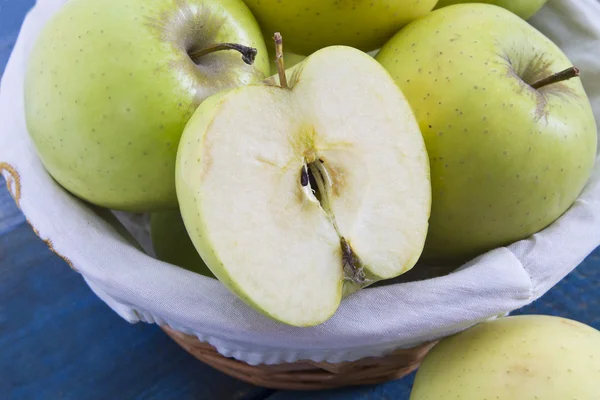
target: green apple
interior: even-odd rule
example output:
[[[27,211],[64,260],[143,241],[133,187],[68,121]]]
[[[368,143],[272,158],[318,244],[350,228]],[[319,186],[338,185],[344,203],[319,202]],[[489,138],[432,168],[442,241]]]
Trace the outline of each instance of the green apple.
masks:
[[[177,207],[174,177],[176,149],[185,124],[199,103],[215,92],[262,79],[269,73],[269,63],[263,38],[256,21],[241,0],[72,0],[67,2],[43,29],[33,48],[26,73],[25,104],[27,127],[45,167],[60,184],[78,197],[100,206],[129,211],[147,211]],[[238,47],[250,63],[253,54],[250,46],[259,52],[253,65],[247,65],[237,51],[216,51],[228,47]]]
[[[177,193],[184,222],[196,249],[219,280],[249,305],[278,321],[295,326],[312,326],[323,322],[334,314],[343,296],[378,280],[395,277],[412,268],[420,256],[426,235],[431,193],[426,149],[412,110],[389,74],[369,55],[351,47],[335,46],[317,51],[283,75],[281,86],[251,85],[220,93],[206,100],[198,109],[185,128],[178,151],[176,170]]]
[[[430,12],[438,0],[383,0],[375,1],[321,0],[245,0],[262,27],[266,38],[278,30],[286,39],[286,48],[300,54],[310,54],[321,48],[332,45],[346,45],[369,51],[376,49],[407,23]]]
[[[479,324],[458,334],[442,340],[426,355],[416,375],[410,400],[452,399],[471,400],[491,399],[502,400],[539,400],[597,399],[599,395],[600,369],[600,332],[594,328],[569,319],[539,315],[507,317]]]
[[[150,225],[153,248],[158,259],[200,274],[209,277],[215,277],[197,252],[187,233],[179,210],[169,210],[167,211],[157,212],[150,214]]]
[[[435,8],[436,9],[460,3],[484,3],[496,5],[504,8],[514,13],[524,19],[528,19],[538,12],[548,0],[439,0]]]
[[[526,238],[551,224],[571,206],[589,178],[596,154],[597,131],[589,100],[578,77],[562,81],[577,72],[563,52],[542,34],[516,15],[499,7],[483,4],[452,5],[433,12],[403,29],[382,48],[376,58],[392,74],[416,113],[430,156],[433,197],[429,232],[423,256],[424,262],[451,263],[463,261],[491,249]],[[541,81],[548,76],[553,83]],[[565,69],[562,75],[552,75]]]

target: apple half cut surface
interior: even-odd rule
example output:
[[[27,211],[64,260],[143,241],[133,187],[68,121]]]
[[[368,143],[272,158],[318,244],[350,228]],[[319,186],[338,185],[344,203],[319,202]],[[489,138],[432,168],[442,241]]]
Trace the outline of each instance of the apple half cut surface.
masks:
[[[408,102],[387,72],[373,58],[358,50],[343,46],[333,46],[318,51],[289,71],[281,86],[266,82],[219,93],[204,101],[187,124],[179,146],[176,167],[177,195],[186,228],[198,252],[218,279],[250,306],[278,321],[295,326],[310,326],[322,323],[334,314],[344,296],[379,280],[395,277],[411,269],[421,254],[427,232],[431,201],[428,157],[418,124]]]

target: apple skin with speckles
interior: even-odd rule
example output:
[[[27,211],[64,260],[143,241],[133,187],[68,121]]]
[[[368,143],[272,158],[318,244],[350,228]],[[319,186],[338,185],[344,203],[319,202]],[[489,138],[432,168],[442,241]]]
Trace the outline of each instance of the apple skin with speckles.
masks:
[[[174,1],[116,0],[70,0],[44,27],[33,48],[26,73],[25,104],[27,128],[44,166],[59,184],[78,197],[99,206],[128,211],[147,211],[177,208],[175,185],[175,160],[179,140],[188,119],[203,100],[216,92],[263,79],[269,74],[269,62],[263,37],[257,22],[241,0],[184,0]],[[231,42],[255,48],[259,51],[254,64],[248,66],[237,51],[221,51],[206,55],[195,61],[188,56],[189,51],[203,49],[221,42]]]
[[[483,322],[458,334],[442,340],[426,355],[416,375],[410,400],[460,399],[465,400],[533,400],[599,399],[598,383],[600,379],[600,332],[592,327],[570,319],[541,315],[521,315]]]
[[[530,84],[572,66],[571,62],[556,45],[519,17],[500,7],[483,4],[460,4],[439,9],[405,27],[381,49],[376,58],[392,75],[415,111],[429,153],[433,196],[429,232],[422,259],[426,263],[458,264],[489,250],[526,238],[551,224],[571,206],[584,187],[591,173],[597,149],[597,129],[589,100],[578,77],[534,89]]]
[[[548,0],[439,0],[435,8],[437,9],[451,5],[463,3],[484,3],[496,5],[507,9],[524,19],[528,19],[537,13],[545,4]]]
[[[347,45],[366,51],[371,51],[378,48],[404,25],[430,12],[438,0],[387,0],[369,1],[345,0],[244,0],[262,26],[265,37],[271,37],[274,32],[281,32],[286,43],[286,49],[296,53],[308,55],[319,49],[333,45]]]

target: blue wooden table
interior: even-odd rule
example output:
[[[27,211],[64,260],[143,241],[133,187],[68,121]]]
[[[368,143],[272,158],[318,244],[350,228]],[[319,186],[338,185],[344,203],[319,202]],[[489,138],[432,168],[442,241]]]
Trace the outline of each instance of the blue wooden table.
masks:
[[[317,399],[408,399],[414,375],[382,385],[310,393],[275,391],[249,385],[229,377],[197,361],[177,346],[155,326],[143,324],[131,325],[122,320],[94,295],[78,274],[72,271],[63,260],[54,255],[34,233],[14,204],[3,185],[0,189],[0,399],[96,399],[100,400],[141,399]],[[558,315],[578,320],[600,329],[600,250],[597,249],[573,272],[541,299],[518,312]],[[33,4],[34,0],[0,0],[0,75],[4,69],[26,12]]]

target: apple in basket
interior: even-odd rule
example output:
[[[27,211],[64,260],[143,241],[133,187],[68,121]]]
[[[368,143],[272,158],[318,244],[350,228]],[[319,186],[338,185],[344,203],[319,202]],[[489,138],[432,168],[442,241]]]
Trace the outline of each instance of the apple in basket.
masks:
[[[369,55],[351,47],[335,46],[317,51],[285,73],[282,58],[278,57],[279,78],[219,93],[204,101],[191,118],[183,133],[177,155],[176,172],[177,194],[184,223],[192,241],[205,262],[218,279],[250,306],[279,321],[295,326],[312,326],[323,322],[334,314],[343,296],[376,281],[397,276],[412,268],[421,254],[427,230],[431,194],[428,159],[424,142],[414,115],[407,101],[388,73]],[[281,55],[281,36],[275,35],[278,46],[277,56]]]
[[[266,36],[276,31],[280,31],[286,39],[286,48],[299,54],[309,54],[321,48],[332,45],[347,45],[366,51],[371,51],[378,48],[405,24],[428,13],[438,0],[389,0],[367,1],[311,0],[244,0],[256,17]]]
[[[423,261],[442,263],[460,262],[494,248],[523,239],[551,224],[571,206],[589,179],[596,155],[597,129],[589,100],[570,60],[555,44],[522,19],[500,7],[484,4],[460,4],[439,9],[407,26],[382,47],[375,58],[392,74],[413,108],[424,136],[431,164],[432,207],[429,231],[423,255]]]
[[[145,211],[177,207],[174,176],[176,151],[181,134],[187,121],[199,103],[220,90],[264,79],[270,71],[265,44],[256,21],[241,0],[191,0],[169,1],[121,0],[69,0],[43,29],[32,51],[26,75],[25,104],[27,127],[44,166],[61,185],[78,197],[100,206],[129,211]],[[256,60],[251,64],[257,50]]]
[[[582,323],[564,318],[540,315],[524,315],[503,318],[481,323],[456,335],[443,339],[426,355],[416,375],[410,400],[448,399],[478,400],[483,399],[514,400],[550,400],[583,399],[590,400],[600,398],[600,331]]]
[[[451,5],[462,3],[484,3],[491,4],[505,8],[524,19],[528,19],[538,12],[548,0],[439,0],[434,9],[436,9]]]
[[[199,255],[189,237],[182,219],[180,212],[176,210],[165,211],[152,213],[150,217],[150,227],[153,249],[158,259],[202,275],[209,277],[215,277]]]

